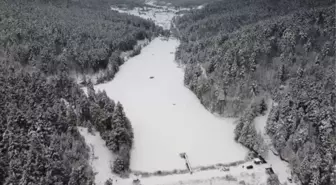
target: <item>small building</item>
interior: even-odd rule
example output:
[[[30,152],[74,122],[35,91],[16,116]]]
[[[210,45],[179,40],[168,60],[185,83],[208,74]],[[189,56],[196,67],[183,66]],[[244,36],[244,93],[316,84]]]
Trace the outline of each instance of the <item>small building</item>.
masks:
[[[258,165],[263,163],[262,162],[259,158],[258,158],[254,158],[253,162],[254,160],[254,164]]]
[[[245,169],[253,169],[253,165],[249,165],[245,167],[247,168]]]

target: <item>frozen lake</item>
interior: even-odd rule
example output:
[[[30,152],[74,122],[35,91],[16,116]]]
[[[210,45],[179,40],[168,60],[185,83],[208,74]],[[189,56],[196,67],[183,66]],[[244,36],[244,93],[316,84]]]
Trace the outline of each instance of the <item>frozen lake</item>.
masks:
[[[174,61],[174,53],[176,48],[179,44],[178,40],[172,39],[165,41],[160,38],[156,38],[147,46],[143,48],[141,54],[130,59],[124,64],[113,80],[107,83],[95,86],[95,90],[105,90],[109,97],[116,101],[120,101],[123,105],[128,118],[132,123],[134,130],[134,146],[131,157],[131,170],[150,171],[180,169],[185,168],[184,161],[179,157],[179,153],[183,152],[187,153],[192,166],[215,164],[216,163],[226,163],[241,160],[245,157],[247,150],[233,140],[234,130],[233,119],[225,119],[214,116],[203,107],[195,95],[188,89],[184,86],[183,81],[184,76],[183,71]],[[155,78],[150,79],[151,75]]]

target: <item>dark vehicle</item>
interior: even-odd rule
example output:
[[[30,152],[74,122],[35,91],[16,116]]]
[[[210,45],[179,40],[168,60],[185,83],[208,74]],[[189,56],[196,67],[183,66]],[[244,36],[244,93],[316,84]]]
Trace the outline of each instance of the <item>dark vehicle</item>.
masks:
[[[133,185],[140,185],[140,180],[138,179],[134,179],[133,181]]]
[[[245,169],[253,169],[253,165],[249,165],[245,167],[247,168]]]

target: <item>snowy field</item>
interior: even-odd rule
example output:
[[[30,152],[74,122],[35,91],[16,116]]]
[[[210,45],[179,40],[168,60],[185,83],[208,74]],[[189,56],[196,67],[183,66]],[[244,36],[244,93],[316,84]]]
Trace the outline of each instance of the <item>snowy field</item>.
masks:
[[[190,9],[186,9],[180,8],[182,9],[177,10],[172,7],[166,6],[158,6],[153,2],[150,1],[145,4],[150,5],[147,7],[139,8],[137,7],[133,9],[129,10],[130,9],[121,9],[117,7],[111,7],[111,10],[117,11],[121,13],[125,13],[141,17],[145,19],[149,19],[153,21],[156,24],[163,27],[165,29],[170,29],[171,25],[171,21],[178,11],[184,10],[188,10]]]
[[[90,147],[91,155],[90,162],[93,167],[93,169],[96,174],[95,179],[95,183],[98,185],[103,185],[108,179],[112,179],[114,185],[133,185],[133,179],[139,178],[142,185],[159,185],[157,184],[166,185],[214,185],[241,185],[241,182],[244,181],[246,185],[266,185],[266,181],[267,177],[265,174],[265,167],[268,167],[268,165],[260,165],[254,166],[254,169],[250,170],[246,169],[246,166],[252,164],[252,162],[248,162],[234,167],[230,167],[229,171],[224,172],[217,169],[212,170],[200,171],[196,171],[192,174],[179,174],[164,176],[151,176],[146,178],[136,177],[131,174],[131,177],[126,179],[122,179],[116,175],[111,172],[110,166],[115,157],[111,153],[107,148],[99,133],[93,130],[93,133],[89,133],[87,128],[78,127],[80,134],[84,137],[86,142]]]
[[[254,166],[254,169],[250,170],[246,169],[245,167],[252,164],[252,162],[248,162],[244,164],[244,169],[241,164],[240,166],[230,168],[230,171],[225,172],[217,170],[211,170],[195,172],[194,174],[190,174],[172,175],[160,177],[158,176],[146,178],[140,178],[143,185],[182,185],[180,184],[187,185],[240,185],[240,181],[244,181],[246,185],[266,185],[267,176],[265,173],[265,167],[268,167],[268,165],[262,165]],[[120,179],[118,185],[128,185],[132,183],[132,179]]]
[[[174,61],[174,52],[179,43],[178,41],[172,38],[166,41],[161,38],[156,38],[147,46],[143,48],[141,54],[128,60],[122,67],[115,77],[113,81],[101,85],[95,86],[95,90],[105,90],[110,98],[122,102],[126,113],[132,123],[135,135],[134,142],[134,147],[131,158],[131,170],[148,171],[180,169],[186,168],[184,162],[179,156],[182,151],[187,153],[192,166],[215,164],[218,163],[226,163],[243,160],[247,152],[242,146],[234,141],[233,136],[233,132],[234,128],[233,119],[225,119],[214,116],[203,107],[195,95],[183,85],[183,72]],[[155,78],[150,79],[151,75]]]

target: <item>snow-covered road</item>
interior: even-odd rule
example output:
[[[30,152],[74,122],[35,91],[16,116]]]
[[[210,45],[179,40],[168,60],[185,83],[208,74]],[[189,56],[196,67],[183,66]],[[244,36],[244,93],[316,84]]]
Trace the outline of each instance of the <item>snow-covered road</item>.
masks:
[[[227,163],[244,159],[247,150],[233,140],[233,132],[234,128],[233,119],[225,119],[214,116],[203,107],[195,95],[183,85],[183,71],[174,61],[174,52],[179,43],[176,39],[171,38],[167,41],[161,38],[156,38],[147,46],[143,48],[141,54],[127,61],[112,81],[105,84],[95,86],[95,90],[105,90],[110,98],[122,102],[126,113],[132,123],[135,135],[134,142],[134,147],[131,158],[131,170],[150,171],[180,169],[185,168],[184,161],[179,157],[179,153],[184,152],[188,154],[191,165],[206,165],[220,163]],[[151,75],[155,78],[150,79]]]

